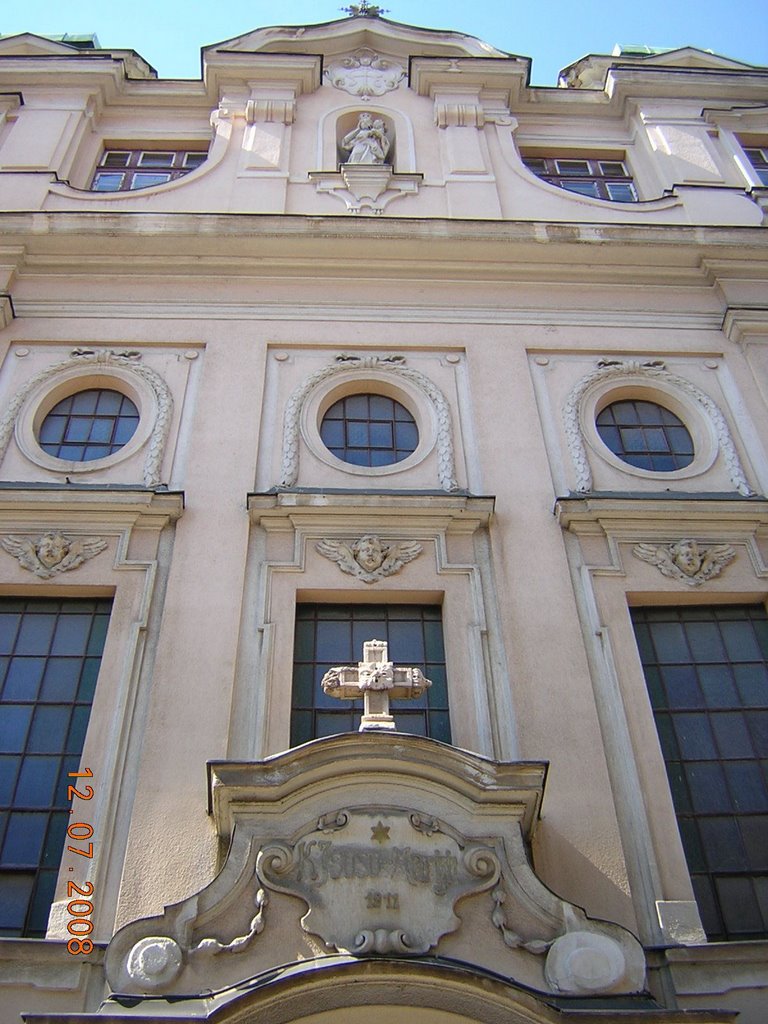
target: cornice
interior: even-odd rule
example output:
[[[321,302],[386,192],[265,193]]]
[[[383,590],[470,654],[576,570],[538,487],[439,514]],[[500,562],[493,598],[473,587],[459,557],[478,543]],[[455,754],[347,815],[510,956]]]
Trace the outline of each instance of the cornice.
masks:
[[[738,344],[757,341],[768,344],[768,307],[747,307],[743,308],[729,307],[725,315],[722,329],[728,339]]]
[[[644,224],[550,223],[525,221],[326,217],[264,214],[74,212],[8,212],[0,214],[0,231],[7,246],[25,248],[26,273],[147,274],[166,273],[215,276],[288,276],[389,278],[479,280],[551,280],[554,274],[564,281],[629,285],[647,283],[709,285],[703,263],[718,277],[721,270],[752,280],[768,275],[768,232],[760,226],[741,227]]]
[[[735,530],[742,534],[751,534],[768,526],[768,499],[764,497],[747,498],[691,494],[677,497],[663,497],[629,494],[625,497],[592,495],[582,498],[558,498],[553,511],[559,525],[572,533],[589,535],[604,534],[614,537],[667,537],[671,531],[682,536],[692,533],[699,535],[725,535]]]
[[[307,790],[335,780],[346,771],[359,778],[363,773],[410,787],[420,784],[435,787],[472,801],[480,807],[508,806],[517,810],[526,835],[530,835],[540,812],[547,771],[547,762],[526,761],[510,762],[494,761],[477,754],[418,736],[349,733],[313,741],[260,762],[208,761],[209,813],[213,814],[219,835],[230,836],[239,813],[247,813],[256,805],[264,803],[286,804]]]
[[[16,302],[16,315],[28,319],[68,318],[107,319],[195,320],[254,321],[371,322],[371,311],[356,304],[341,304],[294,301],[263,303],[250,302],[232,303],[217,302],[214,310],[209,302],[119,302],[84,300],[22,300]],[[540,308],[517,308],[510,306],[416,306],[377,304],[377,314],[389,323],[468,324],[622,328],[643,328],[679,330],[718,330],[723,322],[721,313],[594,309],[587,310]]]
[[[143,528],[160,528],[181,516],[184,509],[184,493],[154,491],[141,488],[80,486],[76,485],[33,485],[0,483],[0,523],[3,529],[22,528],[25,521],[37,522],[41,516],[64,515],[69,520],[83,520],[110,523],[140,522]]]
[[[293,490],[248,494],[247,507],[252,522],[261,526],[269,532],[292,532],[299,530],[337,527],[365,516],[366,529],[394,529],[400,524],[454,532],[471,533],[489,524],[494,512],[495,498],[491,496],[475,496],[440,491],[396,493],[372,490],[364,491]]]

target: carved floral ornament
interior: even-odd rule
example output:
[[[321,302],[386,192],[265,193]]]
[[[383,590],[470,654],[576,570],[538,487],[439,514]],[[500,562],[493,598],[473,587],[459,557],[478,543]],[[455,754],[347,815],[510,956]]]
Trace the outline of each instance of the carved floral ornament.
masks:
[[[117,371],[115,384],[119,391],[119,375],[125,374],[152,395],[156,411],[148,440],[143,472],[143,482],[148,487],[157,487],[161,482],[161,465],[170,428],[173,408],[173,400],[167,384],[158,373],[140,362],[141,354],[134,350],[93,349],[79,347],[72,350],[68,358],[47,367],[28,380],[14,395],[0,421],[0,462],[4,456],[13,433],[25,415],[25,407],[34,394],[47,385],[55,385],[57,379],[75,381],[81,370],[84,378],[90,373],[102,372],[107,378],[111,371]],[[19,445],[23,452],[26,448],[23,438],[19,438]],[[93,468],[93,464],[84,463],[82,469]],[[149,413],[142,410],[142,418]]]
[[[755,493],[748,483],[723,413],[713,399],[690,381],[669,371],[662,360],[599,359],[596,369],[587,374],[576,383],[568,395],[564,409],[564,424],[568,447],[577,473],[576,490],[583,493],[592,490],[592,476],[587,454],[584,436],[580,422],[580,414],[587,391],[593,386],[614,381],[618,384],[629,377],[652,388],[654,384],[665,385],[692,401],[713,429],[733,486],[742,495],[751,496]]]
[[[636,557],[657,567],[663,576],[677,580],[693,587],[698,586],[721,573],[724,568],[734,560],[736,552],[732,546],[725,544],[707,546],[699,545],[695,539],[682,539],[673,543],[659,545],[639,544],[633,548],[633,553]]]
[[[397,62],[384,57],[369,48],[362,48],[347,56],[331,62],[325,71],[325,76],[334,87],[367,101],[375,96],[380,96],[396,89],[405,76],[405,69]]]
[[[97,537],[79,537],[73,540],[56,530],[42,534],[35,541],[28,537],[9,535],[0,538],[0,544],[4,550],[17,559],[20,566],[42,579],[49,579],[59,574],[76,568],[102,551],[107,547],[107,540]]]
[[[339,354],[332,363],[312,373],[294,389],[287,402],[283,420],[282,468],[279,487],[290,488],[295,486],[298,478],[300,454],[300,431],[302,411],[315,389],[335,377],[354,369],[361,372],[361,384],[365,381],[364,370],[375,370],[391,376],[395,383],[399,378],[414,385],[429,401],[433,407],[437,418],[437,436],[436,441],[439,483],[444,490],[450,492],[460,489],[455,474],[454,447],[449,406],[441,390],[424,374],[405,365],[405,357],[401,355],[367,356],[352,354]],[[350,472],[352,467],[344,466]]]

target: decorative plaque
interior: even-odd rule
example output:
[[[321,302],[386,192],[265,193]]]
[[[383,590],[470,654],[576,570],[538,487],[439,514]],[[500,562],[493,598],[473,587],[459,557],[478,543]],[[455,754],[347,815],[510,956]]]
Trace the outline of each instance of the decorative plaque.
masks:
[[[442,935],[455,931],[461,923],[453,908],[459,898],[491,888],[500,876],[499,858],[491,847],[468,839],[438,820],[403,808],[345,809],[324,816],[295,842],[277,842],[261,848],[256,870],[267,887],[302,898],[310,908],[301,921],[303,929],[319,936],[338,952],[421,955],[436,945]]]

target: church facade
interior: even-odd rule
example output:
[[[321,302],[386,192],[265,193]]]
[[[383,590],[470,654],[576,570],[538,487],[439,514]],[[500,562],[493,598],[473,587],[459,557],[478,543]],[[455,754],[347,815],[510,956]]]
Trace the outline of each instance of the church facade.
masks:
[[[768,371],[766,208],[768,193],[768,70],[692,48],[586,56],[564,70],[557,88],[529,86],[530,62],[467,35],[398,24],[366,4],[330,24],[265,28],[204,48],[200,81],[163,80],[134,50],[104,50],[89,38],[0,37],[0,1022],[175,1021],[417,1024],[599,1022],[763,1024],[768,993],[768,465],[765,436]]]

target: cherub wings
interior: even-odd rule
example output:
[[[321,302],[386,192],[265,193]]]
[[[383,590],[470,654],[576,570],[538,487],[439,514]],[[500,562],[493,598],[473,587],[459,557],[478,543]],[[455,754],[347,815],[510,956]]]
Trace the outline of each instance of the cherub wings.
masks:
[[[364,571],[355,559],[351,547],[343,542],[324,539],[316,543],[316,550],[325,557],[337,563],[341,571],[354,576],[362,577]]]
[[[107,547],[107,543],[104,539],[95,537],[85,537],[70,541],[68,552],[56,568],[60,572],[77,567],[103,550]]]
[[[399,571],[403,565],[413,560],[421,553],[423,549],[422,545],[416,542],[402,542],[400,543],[391,545],[388,550],[380,569],[382,575],[387,576]]]
[[[356,560],[351,546],[343,542],[324,539],[316,543],[316,551],[338,564],[341,571],[354,576],[368,583],[375,581],[398,572],[404,565],[417,557],[423,549],[421,544],[413,541],[381,546],[385,556],[379,568],[372,572],[367,570]]]
[[[5,551],[17,559],[22,567],[37,574],[42,567],[37,555],[34,542],[30,538],[8,535],[0,539],[0,543]]]
[[[666,545],[637,544],[633,549],[634,554],[639,558],[657,567],[662,575],[684,581],[692,586],[718,575],[735,557],[735,551],[730,545],[722,544],[700,549],[701,553],[701,565],[694,575],[687,575],[675,562],[672,554]]]
[[[17,559],[21,566],[41,578],[48,579],[60,573],[77,567],[103,550],[107,547],[107,541],[97,537],[83,537],[68,542],[65,553],[59,562],[53,565],[45,565],[38,556],[37,548],[40,543],[29,538],[12,535],[7,535],[0,540],[3,549]]]

